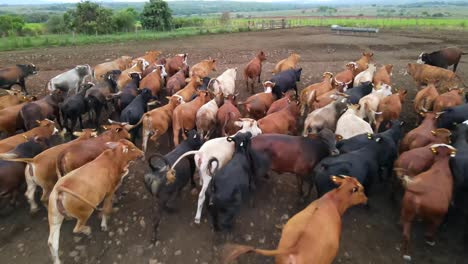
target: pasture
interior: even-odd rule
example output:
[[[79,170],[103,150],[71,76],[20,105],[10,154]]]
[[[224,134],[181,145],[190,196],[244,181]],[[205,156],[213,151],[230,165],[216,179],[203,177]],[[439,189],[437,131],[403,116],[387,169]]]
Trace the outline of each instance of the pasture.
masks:
[[[393,87],[409,90],[402,114],[406,131],[414,127],[416,116],[412,109],[412,101],[417,90],[410,76],[403,75],[407,63],[415,61],[420,53],[454,45],[468,51],[468,36],[459,32],[443,31],[386,31],[375,36],[346,36],[332,34],[328,28],[298,28],[294,29],[199,36],[183,38],[118,42],[72,47],[59,47],[0,53],[1,67],[22,62],[32,62],[38,66],[40,72],[27,80],[28,89],[32,94],[43,95],[47,81],[58,74],[79,64],[94,65],[122,55],[138,56],[148,50],[159,49],[166,55],[187,52],[190,66],[209,56],[218,60],[218,75],[228,68],[238,67],[237,86],[241,99],[248,97],[241,73],[244,65],[263,49],[267,55],[262,74],[262,81],[270,78],[275,63],[294,51],[301,55],[300,65],[303,69],[299,88],[321,81],[323,71],[340,72],[346,62],[357,60],[365,49],[373,51],[376,64],[394,64]],[[111,217],[108,233],[100,231],[96,212],[90,219],[89,223],[93,231],[90,238],[72,234],[74,221],[65,221],[61,233],[62,260],[67,263],[218,263],[218,255],[225,238],[213,233],[205,212],[200,227],[193,223],[197,197],[191,195],[188,186],[177,203],[178,210],[171,214],[165,214],[160,223],[160,241],[155,244],[150,243],[152,227],[152,198],[143,185],[143,175],[148,170],[146,162],[136,161],[130,169],[130,174],[121,186],[122,198],[114,205],[119,209]],[[367,263],[385,264],[404,263],[401,254],[401,229],[398,225],[400,205],[391,201],[388,183],[379,183],[370,192],[370,210],[360,206],[351,209],[344,215],[340,251],[334,263],[362,264]],[[236,221],[230,241],[271,249],[277,246],[281,233],[281,226],[293,215],[304,207],[297,204],[296,180],[294,176],[288,174],[280,175],[272,174],[269,180],[264,179],[255,192],[255,208],[244,206]],[[43,207],[35,216],[30,216],[25,198],[21,198],[17,209],[10,215],[0,217],[0,263],[50,263],[47,241],[48,232],[47,213]],[[412,238],[413,263],[456,264],[465,263],[468,252],[461,242],[464,228],[460,215],[453,215],[438,233],[435,247],[426,246],[423,237],[423,224],[415,220]],[[241,257],[238,263],[274,263],[273,259],[250,255]],[[468,83],[468,57],[464,56],[459,66],[458,74]],[[152,143],[149,153],[167,153],[167,136],[162,136],[157,150]],[[260,92],[261,88],[257,86],[255,91]]]

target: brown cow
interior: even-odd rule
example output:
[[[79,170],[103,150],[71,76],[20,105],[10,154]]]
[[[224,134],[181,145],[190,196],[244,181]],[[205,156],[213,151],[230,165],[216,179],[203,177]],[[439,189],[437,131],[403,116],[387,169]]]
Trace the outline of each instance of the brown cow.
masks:
[[[288,134],[295,135],[297,132],[297,119],[299,115],[300,107],[300,102],[295,95],[293,100],[288,100],[289,105],[284,109],[266,116],[258,121],[258,126],[261,130],[263,134],[269,134],[273,133],[284,134]]]
[[[8,107],[20,104],[24,102],[30,102],[36,100],[36,96],[26,96],[22,93],[18,91],[10,91],[6,90],[10,93],[8,95],[2,96],[0,98],[0,110],[1,110]]]
[[[407,94],[407,90],[399,90],[398,92],[389,96],[385,97],[380,100],[379,105],[377,111],[380,113],[376,113],[375,130],[376,132],[380,130],[380,125],[384,122],[399,119],[402,109],[402,104]]]
[[[20,85],[22,90],[26,94],[28,94],[26,87],[25,80],[28,76],[37,74],[37,67],[33,64],[18,64],[11,67],[4,68],[0,68],[0,88],[4,88],[9,89],[14,85]]]
[[[179,71],[170,77],[167,81],[166,87],[167,93],[168,95],[172,95],[180,90],[186,86],[186,80],[189,76],[189,67],[188,65],[184,65]]]
[[[16,147],[17,145],[25,142],[34,137],[44,137],[48,138],[53,134],[59,133],[57,129],[54,122],[48,119],[43,119],[45,120],[37,121],[38,126],[28,131],[0,140],[0,153],[4,153],[9,151]]]
[[[146,67],[142,73],[142,78],[146,77],[149,74],[161,66],[162,66],[164,70],[163,71],[165,74],[165,65],[167,62],[168,61],[164,58],[160,58],[155,62],[147,67]]]
[[[142,60],[138,60],[136,64],[130,68],[127,69],[123,71],[122,72],[119,77],[117,82],[117,86],[118,90],[122,91],[132,79],[130,75],[132,73],[138,73],[141,75],[144,69],[143,61]]]
[[[328,92],[323,94],[315,99],[315,102],[312,103],[312,108],[314,109],[318,109],[326,106],[332,102],[335,101],[334,96],[335,94],[339,94],[341,95],[343,94],[336,89],[333,89]]]
[[[449,89],[449,91],[442,94],[438,96],[435,100],[433,104],[433,111],[437,113],[443,111],[448,108],[451,107],[463,104],[463,89],[455,88],[451,89]]]
[[[244,79],[246,83],[246,87],[248,92],[249,90],[251,94],[253,94],[255,89],[254,90],[255,79],[257,79],[258,83],[261,83],[261,81],[262,63],[267,59],[265,53],[262,51],[260,51],[255,58],[250,61],[246,66],[244,69]],[[249,89],[249,80],[252,80],[251,89]]]
[[[243,105],[244,111],[244,116],[253,118],[253,119],[257,120],[261,118],[265,117],[268,110],[272,103],[277,99],[274,93],[271,92],[275,84],[269,81],[268,81],[264,83],[263,82],[264,92],[253,95],[249,97],[243,102],[239,102],[238,105]]]
[[[409,253],[409,245],[412,221],[416,218],[422,218],[427,224],[426,241],[430,246],[435,246],[434,236],[439,226],[443,221],[448,211],[449,206],[452,200],[453,184],[453,177],[450,169],[449,162],[450,157],[456,156],[456,149],[447,145],[440,145],[431,149],[434,155],[434,162],[430,169],[411,178],[405,175],[402,179],[403,184],[405,188],[405,193],[402,202],[401,216],[400,220],[403,227],[403,256],[405,260],[411,260]]]
[[[58,155],[56,161],[57,175],[61,177],[75,169],[80,167],[94,159],[107,149],[106,144],[108,142],[117,141],[121,139],[130,138],[130,135],[125,127],[125,125],[112,122],[112,124],[103,127],[108,130],[97,137],[82,141],[77,142],[64,150]]]
[[[34,198],[36,189],[38,185],[43,189],[41,201],[47,207],[50,193],[58,179],[59,178],[57,174],[56,163],[57,158],[61,152],[74,145],[79,142],[81,142],[94,136],[96,133],[89,129],[84,129],[82,133],[73,133],[80,136],[77,139],[48,149],[33,158],[10,158],[6,160],[27,163],[25,170],[25,174],[27,186],[26,197],[30,205],[30,212],[33,213],[37,212],[39,208]]]
[[[5,136],[10,136],[14,134],[16,130],[22,126],[22,120],[18,120],[18,115],[22,108],[26,103],[24,103],[17,105],[8,107],[4,109],[0,110],[0,133],[3,132],[7,135]]]
[[[434,160],[434,156],[432,152],[432,147],[441,144],[432,144],[425,146],[411,149],[400,154],[398,158],[394,163],[394,169],[396,176],[401,178],[405,175],[414,176],[423,172],[429,169],[432,165]]]
[[[424,84],[432,82],[438,82],[437,88],[440,93],[446,92],[450,88],[456,87],[460,88],[464,85],[462,80],[452,71],[430,65],[422,64],[408,63],[407,68],[407,73],[412,76],[412,77],[415,82],[417,87],[419,87]]]
[[[177,146],[179,143],[179,137],[182,129],[182,138],[186,141],[187,137],[184,131],[188,131],[195,128],[196,116],[198,110],[206,103],[211,100],[209,91],[199,91],[198,96],[193,100],[187,103],[179,105],[174,109],[172,122],[174,146]]]
[[[188,54],[186,53],[184,54],[178,54],[166,60],[165,68],[168,75],[168,77],[170,77],[177,73],[182,67],[187,66],[188,66],[187,62]]]
[[[229,95],[225,98],[224,103],[219,109],[217,113],[217,119],[220,126],[220,134],[223,136],[229,136],[234,134],[242,128],[235,125],[235,121],[237,121],[241,118],[241,114],[236,105],[236,95]]]
[[[203,79],[202,79],[197,76],[193,77],[192,77],[188,83],[183,89],[178,91],[176,94],[177,95],[181,96],[185,102],[187,102],[191,101],[194,95],[195,93],[196,95],[197,90],[203,83]]]
[[[94,67],[93,75],[95,79],[99,81],[103,81],[105,76],[109,71],[116,70],[124,71],[132,66],[132,57],[128,56],[122,56],[114,60],[99,64]]]
[[[333,78],[333,73],[329,72],[324,72],[322,76],[323,77],[322,82],[313,84],[303,89],[300,94],[301,108],[301,115],[305,115],[306,111],[311,112],[313,109],[313,104],[316,98],[332,90],[333,90],[332,82]],[[314,95],[312,96],[312,91],[315,91]]]
[[[354,73],[355,69],[357,69],[357,63],[353,62],[350,62],[345,65],[347,67],[344,71],[337,73],[333,79],[333,82],[334,88],[339,87],[343,87],[343,91],[346,91],[350,84],[352,85],[355,76]]]
[[[368,68],[369,63],[372,61],[373,57],[374,54],[371,52],[364,52],[363,51],[362,56],[359,60],[356,61],[357,66],[355,70],[354,71],[354,76],[355,76],[361,72],[367,70]]]
[[[161,90],[164,84],[164,78],[166,75],[163,65],[160,65],[140,81],[140,85],[139,85],[141,89],[146,88],[150,89],[152,93],[153,96],[157,96]]]
[[[288,58],[282,60],[276,64],[272,72],[275,74],[276,74],[283,71],[291,69],[295,69],[301,57],[300,55],[296,53],[291,53]]]
[[[295,90],[288,90],[281,99],[274,101],[268,109],[266,116],[267,115],[268,115],[279,111],[287,107],[288,107],[289,103],[287,102],[294,96],[296,96]]]
[[[414,109],[417,114],[421,111],[427,112],[428,111],[432,111],[434,102],[435,100],[439,95],[434,83],[432,83],[427,85],[424,89],[418,91],[414,100]]]
[[[192,77],[197,76],[200,78],[208,77],[209,74],[213,71],[217,71],[216,64],[216,60],[214,59],[208,59],[200,62],[192,66],[189,76]]]
[[[156,62],[158,58],[162,53],[161,51],[147,51],[144,56],[139,57],[133,60],[132,63],[135,64],[139,61],[142,61],[144,65],[143,70],[148,66]]]
[[[185,103],[182,96],[178,95],[173,95],[172,97],[168,97],[169,101],[166,105],[163,106],[150,111],[144,114],[138,123],[132,126],[128,125],[127,128],[129,130],[134,128],[142,124],[142,148],[143,152],[146,152],[149,137],[152,133],[151,140],[155,141],[161,136],[165,133],[172,124],[172,118],[174,110],[178,105]],[[169,142],[171,142],[170,137],[169,138]]]
[[[424,118],[420,125],[406,134],[403,138],[400,144],[400,153],[412,149],[425,146],[433,143],[437,143],[450,144],[450,139],[451,133],[449,130],[442,128],[437,128],[436,125],[438,114],[432,113],[427,113],[421,112],[421,114]]]
[[[292,217],[284,226],[279,244],[276,250],[264,250],[242,245],[231,245],[226,247],[224,258],[222,263],[230,263],[241,255],[249,252],[253,252],[267,256],[275,256],[276,260],[276,264],[290,264],[294,263],[301,264],[309,263],[318,264],[331,264],[337,255],[339,247],[342,222],[341,218],[348,208],[359,204],[363,204],[367,203],[367,198],[364,192],[364,188],[355,178],[347,176],[331,176],[331,180],[339,187],[327,193],[319,199],[315,200],[303,210]]]
[[[110,215],[113,210],[112,206],[114,194],[121,184],[124,178],[129,172],[128,168],[131,162],[140,157],[143,156],[143,152],[137,148],[130,142],[126,140],[121,140],[118,142],[110,142],[106,145],[107,149],[93,161],[59,179],[50,196],[48,217],[49,223],[49,232],[48,245],[53,258],[53,263],[60,263],[58,249],[59,251],[60,229],[63,221],[65,217],[72,217],[78,219],[73,232],[91,235],[91,228],[85,225],[88,219],[100,203],[104,200],[102,212],[102,216],[101,227],[103,231],[108,231],[107,223]]]
[[[48,95],[36,101],[30,102],[25,104],[21,109],[19,115],[23,122],[23,126],[26,130],[30,130],[38,125],[37,120],[42,120],[47,118],[52,120],[56,119],[59,126],[61,126],[60,121],[59,104],[65,100],[66,92],[56,89]]]
[[[388,65],[384,65],[377,70],[374,75],[373,80],[374,88],[375,86],[377,90],[378,89],[380,88],[382,84],[386,84],[389,86],[393,85],[392,84],[391,79],[393,69],[393,65],[391,64],[386,64]]]

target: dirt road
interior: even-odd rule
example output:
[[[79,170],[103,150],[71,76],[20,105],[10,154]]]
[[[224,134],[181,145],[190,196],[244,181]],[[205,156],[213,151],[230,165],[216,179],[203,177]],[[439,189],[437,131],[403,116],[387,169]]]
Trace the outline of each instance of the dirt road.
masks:
[[[338,72],[346,62],[358,59],[362,51],[369,49],[374,51],[377,64],[394,64],[393,86],[410,90],[403,117],[407,124],[405,130],[412,129],[415,117],[410,108],[415,92],[415,87],[409,76],[402,76],[407,62],[413,62],[422,51],[429,51],[447,46],[456,45],[468,52],[468,35],[449,32],[382,32],[375,36],[352,36],[334,35],[327,29],[302,28],[298,29],[194,37],[188,38],[74,47],[41,49],[16,52],[0,53],[0,67],[23,62],[33,62],[40,68],[39,74],[26,81],[33,94],[42,94],[47,80],[74,65],[87,63],[93,65],[123,55],[139,55],[150,49],[160,49],[166,54],[189,53],[189,65],[211,56],[219,61],[218,74],[230,67],[238,67],[240,80],[242,67],[261,49],[267,53],[268,59],[264,65],[263,79],[269,78],[275,62],[285,57],[292,51],[298,52],[302,57],[300,64],[303,69],[300,88],[319,81],[324,71]],[[71,234],[75,221],[66,221],[62,228],[60,247],[64,263],[167,263],[217,263],[222,239],[212,231],[205,214],[199,227],[193,224],[196,200],[187,189],[178,202],[178,212],[165,214],[160,225],[160,242],[151,245],[151,215],[152,199],[144,187],[142,179],[147,167],[144,162],[137,162],[132,166],[130,175],[125,181],[122,188],[125,195],[116,205],[118,211],[112,215],[108,233],[100,231],[97,215],[91,217],[90,222],[93,232],[91,238]],[[379,184],[371,192],[371,210],[357,207],[348,211],[344,217],[340,251],[335,263],[364,264],[386,264],[403,263],[400,250],[401,232],[397,224],[399,216],[399,205],[389,201],[390,194],[385,184]],[[236,222],[231,241],[249,244],[264,248],[274,248],[278,242],[281,230],[276,228],[301,209],[297,202],[295,177],[286,174],[274,176],[259,186],[255,194],[256,208],[244,207]],[[8,216],[0,218],[0,264],[50,263],[47,241],[48,230],[46,209],[42,209],[37,215],[31,216],[26,202],[23,198],[16,211]],[[414,223],[412,247],[414,263],[460,264],[466,263],[467,251],[460,242],[463,230],[462,219],[457,215],[440,231],[435,248],[424,244],[422,223]],[[273,259],[249,255],[241,258],[240,263],[273,263]],[[459,73],[468,84],[468,57],[464,57],[459,67]],[[162,137],[160,150],[150,149],[150,152],[167,152],[166,139]],[[245,84],[241,81],[237,81],[242,98],[246,97]]]

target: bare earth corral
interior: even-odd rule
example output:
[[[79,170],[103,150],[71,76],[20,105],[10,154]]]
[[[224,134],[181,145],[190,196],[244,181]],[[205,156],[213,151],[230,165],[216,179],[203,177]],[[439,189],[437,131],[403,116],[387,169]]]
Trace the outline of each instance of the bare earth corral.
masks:
[[[217,75],[229,67],[239,67],[238,86],[242,99],[247,96],[241,74],[244,65],[261,49],[267,53],[268,59],[264,65],[262,80],[269,78],[275,62],[285,57],[292,51],[298,52],[302,57],[300,64],[303,70],[300,88],[320,80],[324,71],[336,72],[341,70],[346,62],[358,59],[362,51],[369,49],[374,51],[377,64],[394,64],[394,87],[410,90],[404,109],[403,118],[406,122],[405,130],[411,129],[415,122],[415,114],[410,110],[415,93],[415,87],[410,77],[403,75],[406,64],[415,61],[420,52],[434,50],[442,47],[456,45],[468,52],[468,35],[457,32],[406,32],[400,31],[382,32],[375,36],[332,35],[328,29],[303,28],[297,29],[223,35],[203,36],[179,39],[59,48],[0,53],[0,67],[25,62],[35,63],[40,69],[39,74],[27,80],[30,93],[43,94],[47,80],[74,65],[87,63],[93,65],[121,55],[139,55],[151,49],[163,50],[164,54],[189,53],[189,65],[211,56],[219,61]],[[60,246],[63,262],[71,263],[219,263],[219,251],[224,240],[213,232],[205,213],[201,226],[196,226],[193,221],[195,211],[196,197],[190,195],[188,187],[178,202],[178,211],[171,214],[165,214],[161,221],[159,242],[151,244],[152,224],[151,217],[153,200],[143,185],[143,175],[148,169],[145,162],[138,161],[131,167],[131,172],[121,188],[124,194],[115,206],[119,209],[112,215],[108,233],[100,231],[97,213],[89,219],[93,232],[90,238],[71,234],[75,221],[66,221],[62,227]],[[382,182],[370,191],[371,210],[360,207],[350,209],[344,216],[340,251],[335,263],[380,264],[403,262],[400,251],[401,231],[398,224],[400,204],[391,202],[388,184]],[[255,194],[255,209],[245,205],[228,240],[264,248],[274,248],[278,243],[281,232],[280,226],[304,206],[297,203],[296,180],[292,175],[274,175],[268,180],[264,179]],[[26,201],[22,198],[18,207],[11,215],[0,217],[0,263],[51,263],[47,243],[48,231],[47,214],[45,208],[31,217]],[[412,241],[413,263],[466,263],[467,251],[462,242],[463,224],[459,214],[455,214],[439,232],[436,247],[430,247],[424,243],[424,225],[418,221],[414,225]],[[250,255],[241,257],[238,263],[274,263],[273,259]],[[468,84],[468,57],[464,56],[458,72]],[[151,153],[157,151],[167,153],[167,137],[160,139],[162,150],[149,149]]]

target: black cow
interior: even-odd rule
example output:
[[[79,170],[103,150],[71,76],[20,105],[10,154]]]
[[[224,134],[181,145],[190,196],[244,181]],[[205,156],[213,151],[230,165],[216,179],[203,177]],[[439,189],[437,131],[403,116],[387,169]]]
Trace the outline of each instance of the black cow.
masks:
[[[56,119],[60,127],[61,125],[59,114],[59,104],[64,100],[66,92],[59,89],[55,89],[51,94],[44,97],[36,101],[25,104],[21,109],[19,115],[20,121],[21,119],[23,123],[23,127],[26,131],[38,126],[37,120],[42,120],[47,118],[51,120]]]
[[[448,108],[444,111],[440,113],[437,119],[437,124],[438,128],[443,128],[450,129],[463,122],[468,119],[468,104],[463,104],[461,105],[460,105]]]
[[[140,80],[141,82],[141,77],[140,73],[132,73],[130,74],[131,80],[123,89],[120,95],[119,103],[119,107],[120,111],[121,111],[127,107],[135,98],[138,94],[139,89],[138,91]]]
[[[33,64],[17,64],[16,66],[4,68],[0,68],[0,88],[10,89],[14,85],[20,85],[22,90],[26,94],[28,94],[26,87],[25,80],[28,76],[32,75],[37,74],[37,67]]]
[[[0,160],[0,210],[6,207],[8,201],[14,204],[21,187],[25,181],[25,177],[24,175],[26,163]],[[46,149],[51,145],[48,139],[43,137],[36,137],[18,145],[12,150],[6,153],[2,154],[2,158],[32,158]]]
[[[358,86],[354,87],[351,89],[347,89],[344,94],[350,95],[346,98],[348,99],[348,103],[354,104],[358,104],[360,99],[365,96],[371,93],[373,88],[373,86],[372,82],[366,82],[362,83]]]
[[[250,132],[236,134],[234,137],[227,137],[227,140],[235,142],[235,151],[233,157],[224,167],[217,171],[219,163],[216,158],[212,158],[208,163],[208,169],[210,172],[215,171],[207,191],[208,210],[212,218],[212,223],[215,231],[228,230],[232,228],[234,217],[239,213],[240,207],[249,197],[251,191],[255,190],[255,181],[256,175],[260,175],[257,170],[258,166],[258,156],[250,147],[250,142],[252,135]]]
[[[367,193],[368,193],[373,182],[375,182],[379,174],[379,170],[380,168],[389,164],[393,164],[393,162],[396,157],[396,151],[389,151],[395,143],[393,139],[389,139],[380,136],[375,136],[369,143],[360,149],[336,156],[323,159],[314,169],[315,183],[318,195],[321,196],[336,187],[330,180],[330,175],[348,175],[357,178],[364,187]]]
[[[452,47],[443,49],[430,53],[421,53],[418,59],[417,63],[430,65],[446,69],[453,64],[453,72],[456,72],[457,67],[462,55],[467,55],[462,50],[457,47]]]
[[[141,90],[141,92],[122,112],[120,116],[120,121],[128,123],[132,125],[137,124],[140,120],[146,111],[147,107],[147,103],[153,98],[151,90],[147,88],[145,88]],[[141,126],[137,126],[131,130],[132,136],[132,140],[136,140],[137,136]]]
[[[85,98],[89,108],[89,113],[90,119],[95,125],[96,130],[99,126],[100,117],[102,109],[108,110],[108,97],[112,94],[117,93],[117,81],[121,74],[121,70],[114,70],[107,72],[104,76],[104,82],[98,83],[87,92]]]
[[[174,171],[171,170],[172,164],[181,156],[188,151],[197,150],[201,147],[202,141],[195,129],[188,132],[188,138],[180,144],[173,150],[164,156],[157,154],[152,155],[148,160],[148,163],[151,169],[151,172],[144,175],[144,179],[145,185],[149,191],[156,199],[154,217],[154,233],[153,240],[157,240],[158,228],[162,215],[162,209],[170,210],[173,209],[173,203],[190,179],[193,188],[195,187],[195,183],[193,179],[193,174],[196,167],[193,158],[186,157],[175,166]]]
[[[79,120],[80,128],[83,129],[82,115],[89,112],[89,108],[86,99],[85,101],[85,96],[87,92],[90,88],[94,86],[94,83],[88,82],[81,86],[81,90],[76,94],[69,97],[65,99],[63,103],[60,104],[60,108],[62,115],[62,124],[64,128],[68,130],[68,132],[72,133],[76,125],[76,121]],[[69,127],[68,125],[70,120],[71,124]]]
[[[297,94],[298,94],[296,81],[297,83],[298,81],[299,83],[302,70],[302,68],[298,68],[300,69],[291,69],[283,71],[273,76],[270,80],[270,82],[274,83],[273,89],[272,91],[276,96],[276,98],[281,98],[283,94],[284,93],[285,93],[289,90],[294,89],[296,93]]]

